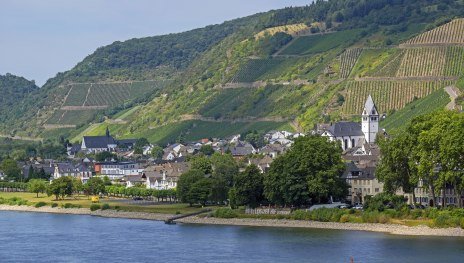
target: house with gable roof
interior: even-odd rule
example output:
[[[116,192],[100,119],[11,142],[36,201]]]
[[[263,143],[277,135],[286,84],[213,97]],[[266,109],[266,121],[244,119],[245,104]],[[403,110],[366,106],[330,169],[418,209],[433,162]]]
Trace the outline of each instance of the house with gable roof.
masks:
[[[107,151],[110,152],[116,151],[115,150],[118,145],[117,141],[111,136],[108,127],[104,136],[84,136],[82,142],[81,146],[81,150],[87,153],[95,153]]]

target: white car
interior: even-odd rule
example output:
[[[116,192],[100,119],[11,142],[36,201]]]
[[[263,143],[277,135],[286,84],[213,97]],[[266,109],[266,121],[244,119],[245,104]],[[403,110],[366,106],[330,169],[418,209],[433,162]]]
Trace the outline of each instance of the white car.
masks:
[[[359,210],[363,210],[363,205],[361,204],[356,204],[354,207],[354,209]]]

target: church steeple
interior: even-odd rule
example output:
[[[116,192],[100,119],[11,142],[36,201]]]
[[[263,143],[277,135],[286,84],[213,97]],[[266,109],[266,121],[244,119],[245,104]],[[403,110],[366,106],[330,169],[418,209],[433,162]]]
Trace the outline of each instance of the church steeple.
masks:
[[[376,136],[379,130],[379,116],[378,111],[372,98],[371,95],[369,95],[365,104],[362,114],[362,130],[365,136],[365,138],[368,143],[372,143],[375,142]]]

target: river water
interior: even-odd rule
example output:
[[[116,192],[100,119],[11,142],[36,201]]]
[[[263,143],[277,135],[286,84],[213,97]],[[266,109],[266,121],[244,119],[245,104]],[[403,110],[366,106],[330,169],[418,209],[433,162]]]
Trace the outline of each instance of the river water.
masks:
[[[425,237],[409,237],[357,231],[272,228],[178,224],[174,225],[167,225],[162,222],[139,220],[104,218],[88,216],[14,212],[0,212],[0,262],[154,262],[158,263],[173,262],[338,262],[349,262],[350,256],[357,262],[464,262],[464,238]]]

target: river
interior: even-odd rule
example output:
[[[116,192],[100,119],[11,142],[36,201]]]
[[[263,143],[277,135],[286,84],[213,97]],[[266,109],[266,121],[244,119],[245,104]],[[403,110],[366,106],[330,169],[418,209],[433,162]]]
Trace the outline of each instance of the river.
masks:
[[[353,231],[248,227],[180,224],[174,225],[167,225],[162,222],[143,220],[104,218],[90,216],[0,211],[0,262],[155,262],[159,263],[176,262],[338,262],[349,262],[350,256],[357,262],[464,262],[464,238],[459,238],[394,236],[388,234]]]

